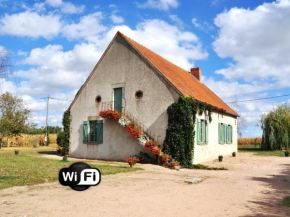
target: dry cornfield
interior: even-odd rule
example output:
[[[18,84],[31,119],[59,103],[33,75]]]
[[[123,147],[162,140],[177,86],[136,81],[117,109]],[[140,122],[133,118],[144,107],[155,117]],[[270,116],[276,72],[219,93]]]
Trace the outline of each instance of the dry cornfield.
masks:
[[[262,139],[261,137],[258,137],[254,138],[238,138],[238,145],[261,145]]]
[[[10,138],[8,139],[4,137],[3,140],[3,147],[31,147],[44,146],[45,144],[45,135],[36,135],[22,134],[21,136],[17,137]],[[49,134],[50,144],[56,144],[57,134]]]

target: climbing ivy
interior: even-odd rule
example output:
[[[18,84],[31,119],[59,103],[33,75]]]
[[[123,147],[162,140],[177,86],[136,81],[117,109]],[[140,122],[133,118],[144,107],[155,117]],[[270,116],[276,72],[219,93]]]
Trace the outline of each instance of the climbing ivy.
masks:
[[[163,146],[163,151],[168,154],[172,156],[175,160],[179,161],[182,166],[187,167],[191,167],[194,151],[195,125],[196,113],[198,112],[199,115],[202,115],[206,110],[208,113],[210,123],[212,119],[211,114],[214,107],[206,103],[195,100],[192,96],[180,96],[178,102],[174,103],[168,107],[167,111],[168,117],[168,128],[166,131],[166,137]]]
[[[68,110],[64,112],[63,118],[62,122],[64,131],[64,140],[63,144],[62,153],[64,155],[68,155],[69,153],[69,147],[70,131],[70,111]]]

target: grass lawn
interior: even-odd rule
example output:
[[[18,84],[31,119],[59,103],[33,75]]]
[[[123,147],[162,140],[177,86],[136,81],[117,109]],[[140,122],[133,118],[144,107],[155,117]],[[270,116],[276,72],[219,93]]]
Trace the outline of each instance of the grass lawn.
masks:
[[[238,150],[241,152],[252,152],[256,155],[261,156],[276,156],[285,157],[285,156],[283,151],[269,151],[261,150],[260,145],[238,145]]]
[[[40,147],[38,148],[16,148],[21,150],[20,155],[16,156],[14,153],[14,148],[3,148],[0,152],[0,190],[6,188],[17,186],[29,185],[33,184],[49,182],[58,180],[58,173],[61,168],[70,166],[73,162],[64,162],[61,160],[56,160],[44,158],[40,158],[41,152],[43,153],[56,154],[55,147]],[[106,175],[132,171],[141,170],[141,168],[129,168],[129,166],[125,166],[103,165],[90,164],[91,167],[95,167],[100,170],[102,175]]]

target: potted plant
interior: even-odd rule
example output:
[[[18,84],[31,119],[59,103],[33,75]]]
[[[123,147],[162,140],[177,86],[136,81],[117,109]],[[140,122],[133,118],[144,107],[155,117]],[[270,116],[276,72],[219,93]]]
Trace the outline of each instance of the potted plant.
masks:
[[[222,162],[223,160],[223,155],[219,155],[218,158],[219,162]]]
[[[131,157],[131,156],[125,160],[127,161],[125,162],[129,162],[127,163],[129,164],[132,169],[137,163],[138,162],[140,161],[139,158],[135,157]]]
[[[235,157],[236,157],[236,152],[232,152],[232,156]]]
[[[17,150],[13,150],[15,151],[15,155],[19,155],[20,150],[16,149]]]
[[[150,140],[145,143],[145,147],[148,151],[152,151],[153,153],[153,150],[157,148],[158,146],[158,142],[156,141]]]
[[[284,153],[286,158],[287,157],[289,156],[289,150],[288,149],[286,150],[285,151]]]
[[[162,159],[160,159],[162,163],[168,163],[169,162],[169,158],[170,158],[168,154],[164,154],[160,155],[160,157]]]
[[[172,168],[176,169],[174,170],[179,170],[180,168],[180,162],[176,161],[175,161],[171,163]]]
[[[142,131],[138,127],[135,123],[128,123],[130,124],[126,125],[126,127],[125,127],[127,131],[132,137],[137,138],[143,135]]]

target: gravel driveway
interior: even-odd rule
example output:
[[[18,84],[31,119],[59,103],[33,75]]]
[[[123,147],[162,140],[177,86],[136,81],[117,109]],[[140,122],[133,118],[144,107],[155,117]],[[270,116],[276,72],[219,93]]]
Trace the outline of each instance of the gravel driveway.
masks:
[[[290,208],[281,206],[281,200],[286,196],[290,196],[290,158],[278,157],[267,157],[255,156],[249,153],[238,153],[237,158],[225,157],[223,164],[216,161],[206,164],[212,166],[225,166],[230,170],[224,171],[192,170],[186,169],[182,172],[166,169],[162,167],[153,165],[138,165],[146,170],[135,172],[104,176],[100,184],[85,191],[81,192],[74,191],[67,187],[61,186],[58,182],[29,186],[8,188],[0,191],[0,216],[96,216],[104,216],[108,217],[121,216],[147,217],[156,216],[179,216],[183,217],[190,216],[206,217],[217,216],[280,216],[290,216]],[[197,184],[188,184],[183,181],[193,178],[200,178],[204,180]]]

